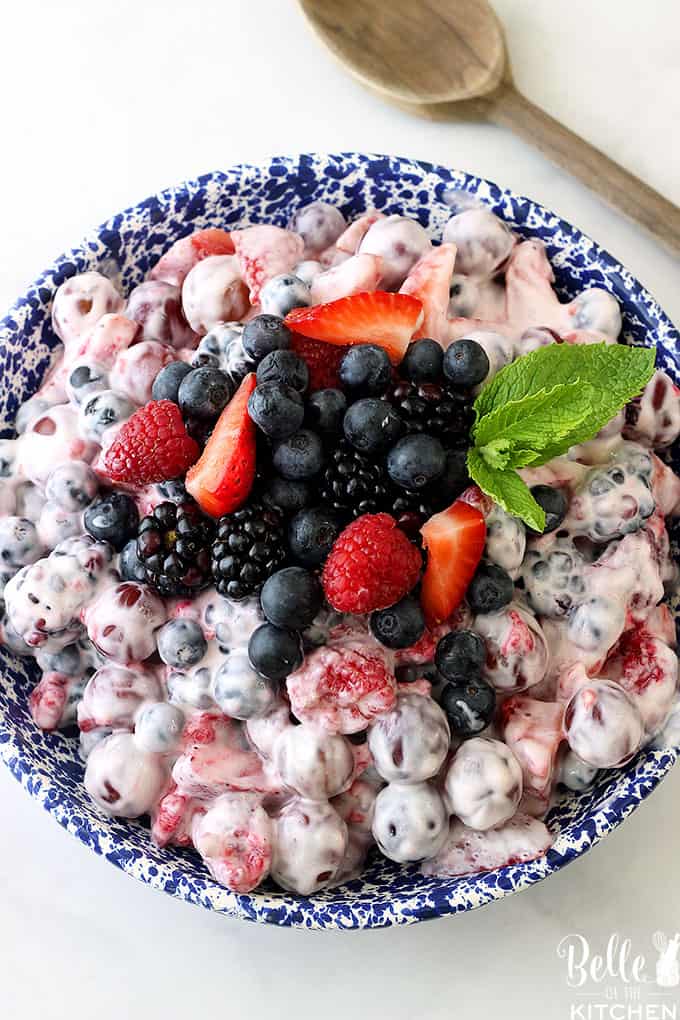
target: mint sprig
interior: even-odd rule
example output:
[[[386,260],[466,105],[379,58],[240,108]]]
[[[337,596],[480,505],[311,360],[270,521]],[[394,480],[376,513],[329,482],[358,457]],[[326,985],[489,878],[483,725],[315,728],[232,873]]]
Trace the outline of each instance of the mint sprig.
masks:
[[[480,393],[474,404],[475,420],[472,431],[473,447],[467,452],[469,474],[482,490],[512,515],[519,517],[534,530],[542,531],[545,525],[545,514],[517,472],[517,468],[541,465],[567,452],[571,446],[586,442],[614,417],[623,406],[642,391],[654,372],[656,350],[615,344],[571,345],[562,343],[546,346],[516,360],[502,369]]]

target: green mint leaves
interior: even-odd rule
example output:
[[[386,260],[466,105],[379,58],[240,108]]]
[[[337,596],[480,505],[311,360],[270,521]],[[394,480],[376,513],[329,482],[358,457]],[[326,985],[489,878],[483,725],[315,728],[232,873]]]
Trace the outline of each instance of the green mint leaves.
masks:
[[[480,393],[475,402],[475,423],[472,430],[473,445],[468,453],[468,469],[471,477],[481,489],[512,515],[519,517],[534,530],[543,531],[546,515],[516,471],[520,468],[540,465],[567,452],[570,447],[587,441],[612,419],[625,404],[639,394],[654,374],[655,349],[631,347],[620,344],[571,345],[564,343],[546,346],[518,359],[502,369]]]

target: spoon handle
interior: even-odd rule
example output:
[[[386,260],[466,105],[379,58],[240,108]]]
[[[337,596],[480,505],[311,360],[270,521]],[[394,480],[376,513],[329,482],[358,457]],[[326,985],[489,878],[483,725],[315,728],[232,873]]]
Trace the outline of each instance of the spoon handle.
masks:
[[[538,149],[555,164],[564,168],[598,194],[610,205],[644,227],[675,256],[680,256],[680,209],[653,189],[529,101],[508,82],[491,96],[487,116],[494,122],[515,132]]]

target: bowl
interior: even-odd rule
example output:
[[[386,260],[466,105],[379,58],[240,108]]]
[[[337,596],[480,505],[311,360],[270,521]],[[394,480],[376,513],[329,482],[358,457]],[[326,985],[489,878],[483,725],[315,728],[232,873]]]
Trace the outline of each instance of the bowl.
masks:
[[[546,245],[561,297],[570,298],[587,286],[600,286],[613,293],[621,304],[626,342],[657,345],[659,365],[677,382],[680,377],[679,335],[654,299],[624,267],[580,231],[535,202],[465,172],[399,157],[351,153],[274,157],[264,166],[238,165],[163,191],[116,215],[50,266],[17,301],[0,325],[0,436],[11,436],[18,405],[36,390],[58,342],[50,326],[50,301],[58,285],[73,274],[94,268],[114,278],[125,293],[140,282],[165,249],[176,239],[196,229],[212,225],[232,227],[267,221],[285,226],[293,209],[317,198],[339,205],[348,218],[372,205],[387,213],[405,213],[417,219],[437,239],[454,206],[471,197],[485,204],[522,236],[540,238]],[[556,840],[544,858],[469,877],[445,880],[422,877],[415,866],[399,866],[376,856],[360,879],[306,898],[270,889],[240,896],[215,884],[195,852],[157,849],[142,824],[102,817],[90,802],[82,785],[83,769],[74,732],[40,733],[28,712],[28,695],[36,679],[35,666],[0,648],[0,756],[26,790],[69,832],[129,875],[181,899],[230,916],[284,926],[340,930],[406,924],[468,910],[527,887],[551,875],[598,843],[648,796],[677,760],[677,749],[644,750],[623,770],[603,773],[595,785],[583,793],[563,796],[546,820]]]

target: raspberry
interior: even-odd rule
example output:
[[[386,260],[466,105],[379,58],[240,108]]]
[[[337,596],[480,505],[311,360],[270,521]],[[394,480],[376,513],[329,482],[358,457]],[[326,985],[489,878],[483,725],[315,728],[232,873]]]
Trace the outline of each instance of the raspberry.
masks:
[[[340,364],[350,346],[337,346],[309,338],[293,333],[290,347],[307,365],[309,372],[309,392],[329,388],[342,388],[339,373]]]
[[[178,407],[172,401],[163,400],[151,402],[136,412],[122,427],[104,457],[104,472],[110,480],[138,485],[164,481],[181,475],[198,459],[200,451],[196,442],[188,436]]]
[[[421,553],[398,527],[394,518],[387,514],[366,515],[360,517],[344,530],[334,544],[323,571],[322,582],[328,602],[338,611],[362,614],[389,607],[406,595],[417,583],[422,565]]]
[[[287,687],[292,711],[299,720],[318,726],[329,732],[350,734],[365,729],[375,717],[393,708],[396,702],[396,682],[384,656],[370,643],[363,639],[341,638],[308,654],[302,666],[287,678]]]

